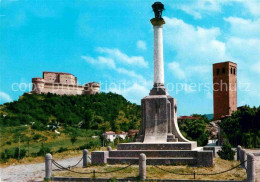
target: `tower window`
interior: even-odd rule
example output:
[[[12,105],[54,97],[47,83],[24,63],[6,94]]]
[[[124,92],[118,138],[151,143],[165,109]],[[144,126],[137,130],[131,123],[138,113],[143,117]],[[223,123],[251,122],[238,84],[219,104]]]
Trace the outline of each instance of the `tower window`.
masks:
[[[234,76],[236,73],[236,69],[234,69]]]
[[[219,75],[220,71],[219,67],[216,71],[216,74]]]
[[[222,74],[225,74],[225,68],[222,68]]]
[[[230,72],[232,75],[232,69],[231,67]]]

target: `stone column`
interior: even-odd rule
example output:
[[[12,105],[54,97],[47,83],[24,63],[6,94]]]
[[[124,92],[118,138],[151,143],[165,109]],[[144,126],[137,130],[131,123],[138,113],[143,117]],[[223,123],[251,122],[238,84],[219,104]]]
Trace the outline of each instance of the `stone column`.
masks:
[[[47,180],[51,178],[52,174],[52,155],[49,153],[45,155],[45,179]]]
[[[237,148],[237,161],[241,160],[240,159],[240,155],[239,157],[240,153],[241,148],[242,149],[240,145],[238,145]]]
[[[154,88],[164,88],[164,69],[163,50],[163,24],[165,24],[165,23],[164,19],[160,18],[154,18],[150,20],[153,26],[154,32]],[[163,94],[165,92],[164,90]],[[152,95],[154,95],[153,93]]]
[[[240,155],[240,162],[244,162],[246,159],[246,153],[245,149],[241,149],[240,152],[239,157]],[[244,163],[240,166],[243,168],[245,168],[246,167],[246,163]]]
[[[255,182],[256,178],[255,167],[255,159],[253,154],[247,154],[247,171],[246,169],[247,175],[247,182]]]
[[[85,149],[83,151],[83,167],[87,167],[88,163],[88,151],[89,150]]]
[[[107,151],[112,151],[112,150],[111,146],[108,146],[107,149]]]
[[[139,176],[140,180],[145,180],[146,178],[146,155],[143,153],[142,152],[139,156]]]

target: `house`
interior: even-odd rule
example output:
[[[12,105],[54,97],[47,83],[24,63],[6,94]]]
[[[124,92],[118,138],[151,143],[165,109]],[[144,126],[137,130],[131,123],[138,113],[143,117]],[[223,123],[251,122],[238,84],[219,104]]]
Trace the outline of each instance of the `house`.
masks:
[[[110,140],[110,142],[114,142],[114,140],[118,138],[125,139],[126,139],[127,135],[127,133],[122,131],[118,133],[116,133],[113,131],[108,131],[104,133],[103,134],[106,140]]]

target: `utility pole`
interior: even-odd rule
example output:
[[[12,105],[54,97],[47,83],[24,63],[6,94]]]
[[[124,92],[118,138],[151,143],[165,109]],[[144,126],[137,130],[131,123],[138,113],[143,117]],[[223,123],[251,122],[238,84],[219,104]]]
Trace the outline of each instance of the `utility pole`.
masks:
[[[29,137],[28,140],[28,158],[30,156],[29,145]]]
[[[20,135],[19,137],[19,145],[18,158],[18,162],[20,159]]]

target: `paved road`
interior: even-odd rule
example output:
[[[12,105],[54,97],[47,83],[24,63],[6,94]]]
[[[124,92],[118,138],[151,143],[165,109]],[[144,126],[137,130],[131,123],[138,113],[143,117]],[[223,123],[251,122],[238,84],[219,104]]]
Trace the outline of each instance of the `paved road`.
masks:
[[[45,173],[44,168],[45,170],[45,164],[43,163],[39,163],[35,164],[30,164],[22,165],[24,164],[10,166],[3,168],[0,169],[1,173],[0,174],[0,182],[36,182],[43,181],[43,180]],[[69,158],[57,161],[60,164],[64,166],[73,165],[74,165],[80,160],[82,156],[77,157]],[[54,165],[53,168],[54,170],[57,169]],[[78,166],[82,165],[82,160],[81,162]]]

